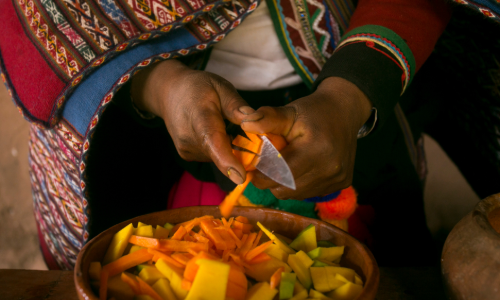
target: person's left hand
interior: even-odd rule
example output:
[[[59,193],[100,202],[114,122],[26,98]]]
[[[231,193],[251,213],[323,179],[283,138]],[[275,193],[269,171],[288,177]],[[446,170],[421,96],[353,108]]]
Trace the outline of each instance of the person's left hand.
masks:
[[[359,88],[347,80],[336,77],[331,77],[324,80],[315,92],[309,96],[299,99],[283,107],[262,107],[256,111],[265,116],[257,121],[242,122],[242,129],[248,132],[257,133],[270,133],[279,134],[285,137],[289,144],[280,152],[288,164],[294,176],[297,187],[295,191],[278,184],[256,170],[252,182],[257,188],[270,190],[279,199],[302,199],[329,194],[348,187],[352,182],[354,164],[357,141],[357,133],[370,116],[372,106],[370,101]]]

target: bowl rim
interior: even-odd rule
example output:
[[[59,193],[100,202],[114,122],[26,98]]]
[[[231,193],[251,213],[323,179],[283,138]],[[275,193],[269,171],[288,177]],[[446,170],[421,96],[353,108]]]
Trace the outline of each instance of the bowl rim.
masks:
[[[332,229],[336,234],[345,235],[353,239],[358,246],[358,250],[367,255],[371,262],[367,268],[370,273],[366,276],[362,292],[355,300],[375,299],[374,298],[378,289],[380,273],[378,265],[372,253],[365,244],[355,238],[347,232],[323,220],[310,218],[284,211],[262,207],[256,207],[238,206],[233,209],[232,215],[238,215],[238,211],[253,210],[259,210],[263,212],[276,213],[287,215],[291,217],[300,217],[309,220],[314,223],[319,223]],[[89,283],[85,279],[83,275],[82,265],[83,257],[87,250],[103,236],[114,230],[115,232],[127,225],[131,223],[135,223],[147,216],[151,216],[155,214],[159,215],[167,211],[180,212],[202,207],[205,209],[213,209],[219,207],[211,204],[210,206],[193,206],[164,210],[138,216],[114,225],[105,230],[87,242],[78,254],[74,270],[74,280],[75,286],[79,299],[84,300],[100,300],[94,294]]]

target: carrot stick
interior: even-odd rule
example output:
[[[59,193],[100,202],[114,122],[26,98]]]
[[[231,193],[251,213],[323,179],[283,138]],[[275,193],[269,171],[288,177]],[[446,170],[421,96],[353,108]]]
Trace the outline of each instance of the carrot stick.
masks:
[[[226,228],[226,229],[235,242],[238,249],[239,248],[241,247],[241,240],[239,239],[231,228]]]
[[[265,251],[273,242],[272,240],[269,241],[264,243],[254,248],[248,252],[245,256],[245,260],[248,261],[252,260],[255,257],[259,254]]]
[[[242,229],[243,233],[250,233],[253,228],[253,225],[251,224],[242,223],[238,221],[234,221],[233,224],[234,228]]]
[[[184,269],[185,265],[183,265],[179,262],[168,255],[159,251],[152,249],[148,249],[148,252],[155,255],[156,259],[155,262],[159,259],[163,259],[176,267]]]
[[[140,246],[148,248],[153,248],[155,249],[159,247],[159,239],[144,237],[140,236],[132,235],[129,240],[129,243]]]
[[[272,288],[276,288],[279,286],[281,279],[281,273],[284,272],[284,267],[279,267],[271,277],[270,280],[270,287]]]
[[[233,238],[229,233],[226,227],[217,227],[213,229],[215,229],[218,230],[220,235],[224,240],[226,244],[227,249],[234,249],[236,248],[236,244]]]
[[[138,281],[137,281],[135,276],[131,274],[127,274],[126,272],[122,272],[121,276],[121,280],[124,282],[129,285],[129,286],[132,290],[135,296],[136,295],[140,295],[141,293],[141,288]]]
[[[186,279],[182,279],[181,284],[181,288],[184,290],[189,291],[191,289],[192,283],[192,282]]]
[[[270,260],[271,260],[271,256],[264,252],[262,252],[247,263],[251,265],[263,262]]]
[[[237,250],[238,251],[234,252],[238,254],[241,250],[241,248],[244,244],[245,245],[246,242],[248,238],[248,234],[244,234],[242,238],[241,239],[241,245]]]
[[[182,240],[182,238],[186,235],[187,231],[185,227],[181,225],[171,238],[171,240]]]
[[[250,224],[250,223],[247,217],[241,216],[239,216],[235,218],[236,221],[246,224]]]
[[[200,234],[193,232],[192,231],[192,235],[198,242],[207,243],[209,242],[209,239],[205,237]]]
[[[190,242],[184,241],[180,241],[168,239],[163,239],[159,240],[159,245],[158,249],[156,250],[164,251],[187,252],[188,249],[191,249],[195,251],[208,251],[208,244],[206,243]]]
[[[256,248],[258,245],[262,236],[263,232],[261,231],[260,230],[252,246],[252,248]]]
[[[112,277],[128,269],[150,260],[153,256],[153,254],[149,253],[147,249],[141,249],[127,255],[123,256],[112,262],[104,266],[101,270],[108,272],[108,277]]]
[[[233,209],[233,208],[237,203],[240,197],[243,193],[243,192],[252,179],[253,177],[253,173],[249,172],[248,171],[245,182],[239,185],[237,185],[235,189],[227,195],[223,202],[219,205],[219,210],[220,208],[221,215],[227,218],[229,217]]]
[[[228,226],[228,222],[227,222],[226,218],[222,217],[221,220],[223,224],[224,227],[227,227]]]
[[[219,233],[217,229],[216,231],[213,223],[209,221],[205,220],[204,220],[200,222],[200,226],[214,244],[216,248],[220,250],[224,250],[227,249],[227,245],[224,240]]]
[[[256,233],[250,233],[245,243],[240,249],[239,254],[241,257],[245,257],[248,251],[250,251],[254,241],[257,235]]]
[[[252,267],[248,264],[243,261],[240,256],[232,253],[229,253],[230,256],[234,261],[237,264],[248,269],[252,269]]]
[[[207,215],[204,216],[195,218],[191,220],[184,222],[180,223],[176,225],[172,228],[172,232],[176,232],[177,229],[181,226],[185,227],[185,229],[189,232],[203,220],[209,219],[213,219],[213,216]]]
[[[148,284],[139,277],[134,278],[138,281],[142,295],[147,295],[156,300],[163,300],[163,298]]]
[[[183,265],[185,267],[188,261],[193,257],[188,254],[180,253],[175,253],[171,255],[172,258]]]

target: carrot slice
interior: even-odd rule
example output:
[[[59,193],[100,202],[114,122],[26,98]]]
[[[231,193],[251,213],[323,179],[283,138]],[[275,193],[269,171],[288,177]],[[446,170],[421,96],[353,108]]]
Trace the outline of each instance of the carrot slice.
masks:
[[[276,288],[279,286],[281,279],[281,273],[285,271],[284,267],[279,267],[271,277],[270,280],[270,287],[272,288]]]
[[[236,146],[240,147],[255,153],[259,153],[262,142],[261,138],[257,135],[253,133],[247,133],[245,132],[248,138],[238,135],[233,139],[232,144]]]
[[[187,291],[191,290],[192,282],[186,279],[182,279],[181,284],[181,288]]]
[[[246,253],[245,258],[246,261],[250,261],[251,260],[261,253],[265,251],[273,242],[272,240],[269,241],[264,243],[254,248]]]
[[[158,259],[162,259],[178,268],[182,268],[182,269],[186,266],[182,264],[168,255],[159,251],[152,249],[148,249],[148,252],[155,255],[156,260],[154,259],[152,259],[156,262]]]
[[[234,228],[231,228],[231,229],[234,233],[239,239],[242,239],[243,235],[243,233],[242,229],[236,228],[232,227]]]
[[[264,232],[260,231],[259,232],[252,246],[252,248],[258,247],[257,246],[259,243],[263,233]]]
[[[229,253],[230,256],[236,264],[237,264],[248,269],[252,269],[252,267],[248,264],[242,260],[240,256],[232,253]]]
[[[247,262],[251,265],[263,262],[270,260],[271,260],[271,256],[264,252],[262,252],[251,260]]]
[[[141,293],[143,295],[147,295],[156,300],[163,300],[163,298],[148,284],[139,277],[135,276],[137,277],[135,278],[138,282],[140,287]]]
[[[185,227],[184,226],[180,226],[174,234],[170,239],[173,240],[182,240],[182,238],[186,235],[187,231]]]
[[[237,251],[234,253],[238,253],[242,250],[240,248],[244,245],[245,245],[246,242],[248,238],[248,234],[244,234],[242,238],[241,239],[241,245]]]
[[[193,232],[191,233],[192,235],[198,242],[207,243],[209,242],[209,239],[198,233]]]
[[[237,216],[235,219],[235,221],[237,221],[241,223],[247,224],[251,224],[250,223],[247,217],[241,216]]]
[[[208,244],[206,243],[191,242],[185,241],[180,241],[168,239],[163,239],[159,240],[159,245],[157,250],[164,251],[183,252],[187,252],[188,249],[191,249],[195,251],[208,251]]]
[[[183,265],[183,269],[185,267],[187,263],[193,256],[189,255],[191,254],[179,253],[175,253],[171,255],[172,258]]]
[[[253,243],[257,235],[256,233],[250,233],[244,245],[239,249],[239,253],[238,253],[242,258],[246,256],[247,252],[251,250]]]
[[[231,228],[231,226],[234,220],[234,217],[231,217],[228,221],[228,223],[226,227]]]
[[[208,220],[205,220],[201,221],[200,226],[204,231],[212,242],[214,243],[215,247],[219,250],[223,250],[227,249],[227,245],[224,239],[220,235],[218,230],[215,230],[215,226],[214,226],[213,222],[207,221]]]
[[[184,222],[178,224],[173,227],[171,232],[176,232],[177,229],[181,226],[185,227],[185,228],[188,232],[192,230],[195,226],[199,225],[202,220],[211,219],[215,218],[214,217],[209,215],[205,215],[205,216],[195,218],[191,220]]]
[[[222,216],[227,217],[225,218],[229,217],[232,211],[234,206],[237,204],[238,200],[243,193],[243,192],[253,178],[253,173],[249,172],[248,171],[245,182],[241,184],[236,186],[236,188],[228,194],[224,200],[219,206],[220,211]]]
[[[136,295],[140,295],[141,291],[141,288],[138,281],[136,280],[136,276],[129,274],[125,272],[122,272],[121,276],[121,280],[124,282],[129,285],[129,286],[132,290],[135,296]]]
[[[141,249],[127,255],[123,256],[112,262],[104,266],[101,270],[108,272],[108,277],[112,277],[128,269],[150,260],[153,256],[153,254],[149,253],[147,249]]]
[[[147,248],[152,248],[156,249],[159,247],[160,243],[159,244],[159,239],[144,237],[140,236],[132,235],[129,240],[129,243]]]
[[[253,225],[251,224],[242,223],[238,221],[234,221],[233,224],[234,228],[238,228],[242,230],[244,234],[245,233],[250,233],[253,228]]]

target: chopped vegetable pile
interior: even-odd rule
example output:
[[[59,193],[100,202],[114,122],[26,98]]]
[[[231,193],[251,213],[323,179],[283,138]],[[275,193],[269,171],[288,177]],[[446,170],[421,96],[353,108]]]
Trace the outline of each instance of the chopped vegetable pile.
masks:
[[[273,233],[258,222],[259,231],[255,232],[254,227],[245,216],[227,219],[216,219],[211,216],[203,216],[177,225],[167,224],[155,227],[139,222],[136,227],[130,224],[115,234],[102,262],[91,262],[89,270],[89,275],[92,285],[98,293],[101,300],[111,299],[116,300],[220,300],[325,299],[355,299],[363,288],[363,280],[354,270],[338,265],[344,250],[344,246],[336,246],[327,241],[316,241],[316,228],[312,224],[306,228],[293,240]]]

